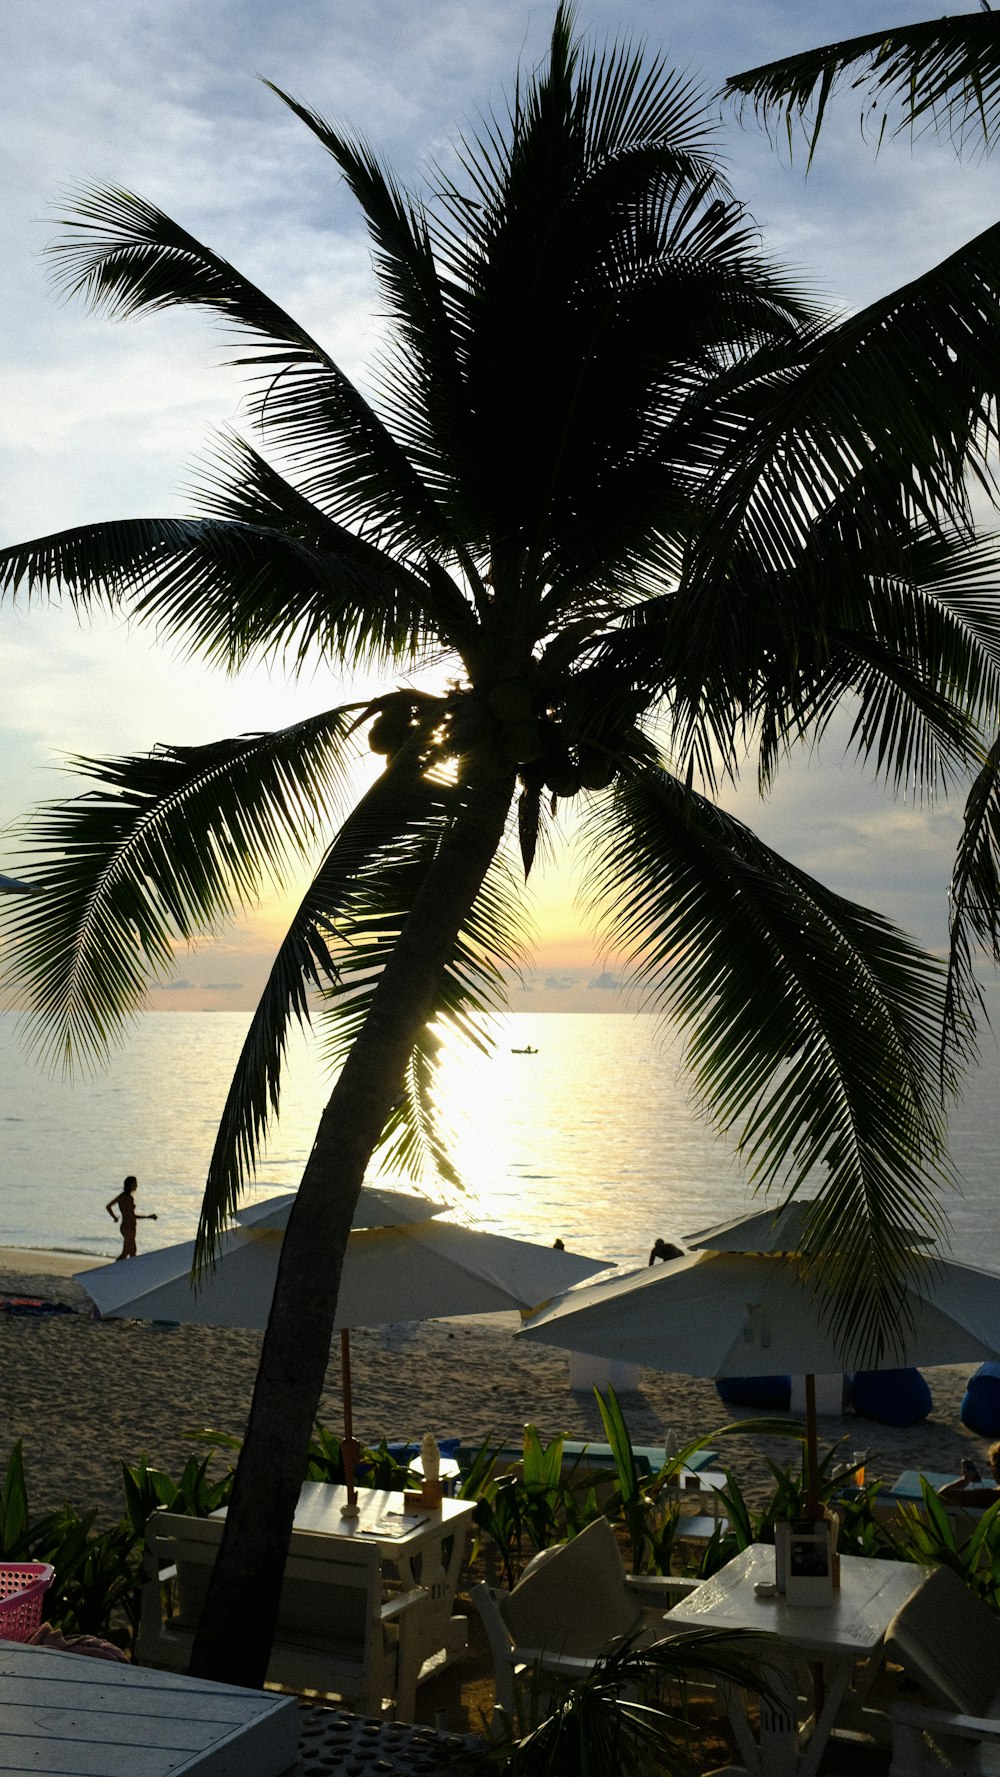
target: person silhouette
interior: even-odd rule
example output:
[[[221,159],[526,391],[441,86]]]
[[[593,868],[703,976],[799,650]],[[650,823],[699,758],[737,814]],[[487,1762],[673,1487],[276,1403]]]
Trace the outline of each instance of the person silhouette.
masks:
[[[117,1256],[118,1260],[136,1256],[136,1224],[138,1219],[158,1219],[155,1213],[140,1214],[136,1211],[134,1199],[138,1181],[134,1175],[128,1175],[124,1180],[122,1192],[106,1204],[106,1211],[117,1224],[120,1222],[123,1244],[122,1252]],[[119,1215],[114,1214],[117,1208]]]
[[[649,1256],[648,1265],[653,1265],[658,1260],[669,1261],[684,1256],[684,1249],[674,1243],[666,1241],[661,1237],[657,1237]]]

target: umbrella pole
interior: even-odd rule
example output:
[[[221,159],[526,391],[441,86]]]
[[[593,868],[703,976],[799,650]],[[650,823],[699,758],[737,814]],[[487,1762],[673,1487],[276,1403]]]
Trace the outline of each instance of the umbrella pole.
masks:
[[[822,1508],[819,1496],[818,1475],[818,1442],[815,1379],[814,1374],[806,1373],[804,1377],[806,1416],[806,1515],[816,1522],[822,1515]],[[809,1662],[812,1679],[814,1711],[817,1720],[822,1712],[825,1700],[825,1674],[822,1664]]]
[[[341,1328],[342,1400],[345,1433],[341,1447],[347,1493],[346,1502],[341,1509],[341,1517],[353,1518],[359,1515],[357,1490],[355,1484],[355,1470],[359,1449],[353,1435],[352,1398],[350,1359],[349,1328]]]
[[[815,1520],[821,1517],[818,1478],[819,1469],[815,1379],[814,1374],[806,1374],[804,1378],[806,1415],[806,1505],[807,1515]]]

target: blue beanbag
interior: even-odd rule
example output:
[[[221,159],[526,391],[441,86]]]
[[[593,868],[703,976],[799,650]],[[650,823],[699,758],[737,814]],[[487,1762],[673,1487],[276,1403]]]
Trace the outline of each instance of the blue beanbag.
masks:
[[[891,1426],[906,1427],[919,1423],[928,1417],[933,1405],[931,1390],[925,1378],[914,1368],[854,1372],[852,1386],[852,1404],[857,1415]]]
[[[1000,1362],[985,1362],[970,1377],[962,1402],[960,1413],[962,1423],[970,1430],[985,1437],[995,1438],[1000,1436]]]
[[[397,1463],[408,1463],[420,1453],[420,1447],[418,1443],[398,1441],[387,1442],[386,1448],[389,1454]]]
[[[791,1379],[788,1375],[768,1376],[727,1377],[717,1380],[716,1387],[721,1400],[726,1404],[787,1411],[790,1405]]]

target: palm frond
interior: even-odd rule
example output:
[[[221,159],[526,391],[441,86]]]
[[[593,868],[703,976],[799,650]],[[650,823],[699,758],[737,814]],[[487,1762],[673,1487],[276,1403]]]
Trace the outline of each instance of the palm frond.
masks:
[[[448,527],[412,463],[370,405],[332,358],[283,310],[233,267],[150,203],[126,191],[98,187],[77,196],[73,216],[62,223],[67,235],[51,246],[60,287],[115,316],[138,315],[180,305],[203,308],[234,329],[250,332],[252,344],[233,361],[256,372],[258,391],[251,409],[262,426],[284,446],[306,492],[348,528],[368,530],[389,553],[404,557],[414,550],[438,552],[449,547]]]
[[[240,436],[230,435],[219,440],[208,476],[194,492],[203,511],[237,524],[263,528],[287,540],[290,561],[299,577],[299,588],[284,586],[269,605],[252,585],[254,611],[265,636],[281,615],[289,626],[297,620],[297,606],[301,608],[301,625],[327,640],[312,607],[325,611],[330,629],[328,651],[364,663],[370,645],[383,662],[416,659],[423,647],[445,643],[460,651],[469,645],[473,631],[471,607],[455,581],[435,559],[413,556],[405,563],[326,516],[307,495],[286,480]],[[314,638],[307,634],[297,652],[301,655]]]
[[[950,885],[950,933],[945,1033],[960,1055],[973,1052],[969,1029],[973,1015],[984,1010],[975,974],[975,950],[977,945],[995,961],[1000,963],[1000,739],[996,739],[986,754],[969,792]]]
[[[616,587],[632,562],[643,559],[652,528],[676,500],[672,475],[654,446],[686,385],[718,355],[776,336],[787,340],[813,309],[785,276],[765,263],[742,207],[734,203],[712,157],[698,150],[711,131],[698,122],[697,94],[682,77],[668,74],[659,61],[618,48],[587,62],[562,45],[545,71],[518,91],[508,119],[463,144],[464,189],[443,180],[436,195],[455,232],[435,238],[452,278],[467,294],[468,327],[461,340],[465,400],[474,425],[454,440],[463,452],[461,483],[465,521],[490,538],[495,572],[508,552],[532,581],[577,589]],[[559,594],[559,615],[567,614],[565,589]]]
[[[845,74],[856,67],[850,90],[864,93],[861,121],[866,132],[876,126],[880,140],[894,108],[902,114],[897,130],[930,127],[961,152],[970,146],[988,149],[1000,117],[1000,14],[990,10],[935,19],[872,32],[754,68],[729,78],[723,92],[753,101],[756,113],[765,121],[782,116],[791,150],[794,143],[794,123],[803,123],[811,162],[830,100]]]
[[[753,575],[814,572],[817,592],[832,549],[871,568],[915,523],[937,531],[970,530],[968,476],[992,492],[992,473],[985,454],[995,431],[998,378],[993,317],[1000,292],[1000,227],[994,227],[913,284],[829,329],[820,330],[794,358],[778,347],[761,352],[688,402],[687,424],[707,469],[700,497],[704,519],[694,540],[674,616],[688,652],[706,663],[740,657],[745,600],[734,574],[741,560],[751,563]]]
[[[456,469],[475,442],[461,365],[470,321],[464,291],[444,277],[435,257],[429,221],[423,203],[406,193],[365,143],[338,129],[313,110],[272,85],[272,89],[314,133],[341,170],[366,219],[372,243],[373,266],[394,323],[393,374],[380,379],[384,410],[399,440],[444,509],[455,499]],[[472,555],[455,541],[457,559],[480,597],[485,591]],[[312,483],[315,492],[321,495],[321,483]]]
[[[736,1131],[753,1180],[765,1190],[781,1181],[783,1196],[797,1189],[823,1163],[828,1173],[818,1192],[825,1249],[814,1279],[831,1327],[877,1363],[894,1350],[907,1263],[894,1233],[900,1226],[938,1231],[937,1191],[948,1175],[942,1149],[942,1115],[937,1093],[944,970],[879,916],[831,893],[758,840],[746,827],[664,773],[648,773],[623,783],[617,797],[618,831],[591,828],[592,882],[604,905],[608,937],[624,950],[655,1007],[668,1010],[689,1029],[688,1058],[699,1091],[719,1128]]]
[[[142,1004],[148,983],[172,971],[176,941],[187,942],[254,902],[265,875],[279,884],[292,860],[302,860],[318,843],[320,824],[342,791],[356,709],[348,706],[307,719],[277,733],[244,736],[193,748],[162,748],[147,756],[72,761],[75,769],[101,786],[67,802],[44,805],[25,822],[23,858],[38,893],[3,908],[6,970],[27,1001],[26,1029],[33,1046],[68,1065],[98,1058]]]
[[[438,1177],[455,1192],[467,1189],[450,1156],[454,1133],[444,1117],[440,1092],[440,1064],[446,1038],[450,1032],[487,1054],[493,1046],[492,1021],[506,1007],[507,973],[516,969],[529,942],[523,905],[515,886],[508,861],[502,853],[495,860],[439,984],[434,1011],[421,1032],[407,1068],[402,1094],[385,1128],[377,1157],[380,1165],[390,1171],[399,1169],[416,1178]]]
[[[991,723],[1000,704],[1000,625],[994,593],[998,561],[996,538],[913,527],[879,562],[870,549],[852,559],[848,550],[832,551],[827,562],[810,567],[790,595],[786,580],[768,576],[754,615],[761,625],[757,653],[762,665],[758,687],[746,685],[741,702],[761,727],[761,783],[769,783],[779,756],[795,738],[817,738],[850,694],[857,700],[849,743],[895,791],[919,797],[947,787],[979,759],[983,724]],[[822,533],[810,544],[810,554],[823,554]]]
[[[463,646],[468,615],[458,590],[443,572],[434,579],[401,565],[306,505],[286,483],[239,441],[240,484],[219,466],[215,485],[206,491],[205,502],[226,515],[194,519],[139,519],[108,522],[44,537],[0,551],[0,587],[28,596],[65,590],[76,609],[122,605],[138,620],[185,638],[190,651],[231,671],[257,657],[279,657],[288,668],[299,671],[309,655],[364,664],[412,666],[443,634]]]
[[[310,1025],[324,992],[340,984],[344,945],[350,946],[360,879],[394,868],[417,844],[437,842],[449,819],[454,794],[416,773],[402,752],[348,814],[299,905],[279,949],[249,1027],[227,1095],[211,1157],[199,1223],[198,1262],[211,1257],[221,1231],[254,1174],[271,1119],[278,1114],[285,1053],[291,1024]]]
[[[507,857],[501,851],[494,860],[439,979],[431,1013],[414,1049],[399,1099],[382,1134],[379,1164],[402,1167],[417,1175],[435,1172],[453,1186],[462,1186],[447,1154],[448,1131],[440,1125],[440,1108],[435,1099],[442,1031],[450,1030],[473,1047],[489,1048],[489,1022],[506,1004],[506,972],[516,969],[526,945],[525,916]],[[405,924],[414,884],[421,880],[441,837],[429,828],[411,833],[393,860],[357,879],[357,897],[349,925],[342,926],[336,959],[338,979],[324,990],[326,1047],[333,1068],[342,1064],[367,1016],[383,968]],[[453,805],[462,793],[453,792]]]

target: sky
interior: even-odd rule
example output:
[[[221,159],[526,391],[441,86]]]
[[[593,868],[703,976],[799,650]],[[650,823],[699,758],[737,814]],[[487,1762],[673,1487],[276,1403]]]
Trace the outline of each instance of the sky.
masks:
[[[527,68],[543,56],[555,7],[514,0],[425,0],[419,8],[394,0],[93,0],[57,7],[5,0],[5,96],[0,131],[0,544],[106,518],[184,513],[186,486],[215,429],[240,423],[241,385],[218,334],[201,318],[179,313],[122,324],[56,297],[43,252],[76,187],[100,182],[128,188],[153,201],[230,260],[300,320],[362,384],[380,335],[366,241],[350,198],[318,143],[260,81],[264,76],[327,116],[362,133],[415,188],[461,130],[504,103],[518,63]],[[14,825],[35,802],[73,789],[58,762],[75,754],[119,754],[277,726],[367,690],[317,674],[293,684],[263,670],[234,682],[103,616],[80,625],[67,607],[0,606],[0,870],[17,870]],[[779,154],[755,121],[725,112],[722,142],[733,185],[760,225],[767,248],[836,305],[854,309],[917,275],[996,218],[993,165],[959,162],[947,145],[898,139],[876,152],[859,130],[860,98],[846,92],[835,106],[808,179],[803,155]],[[832,743],[785,775],[764,807],[750,782],[728,800],[763,836],[838,891],[875,906],[935,948],[944,942],[947,881],[960,810],[893,803]],[[621,5],[580,1],[577,26],[599,40],[624,34],[644,38],[713,94],[726,76],[780,55],[880,27],[940,15],[937,0],[621,0]],[[575,900],[577,882],[568,835],[566,853],[534,886],[538,949],[513,1003],[522,1009],[611,1010],[627,1006]],[[269,897],[250,919],[179,959],[175,979],[150,994],[153,1009],[233,1009],[254,1004],[282,927],[282,904]]]

